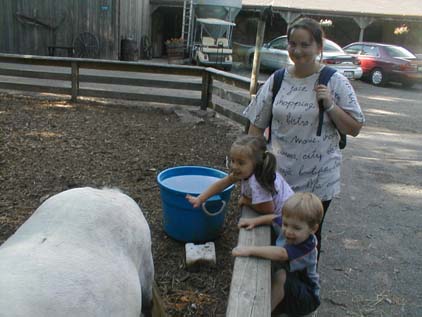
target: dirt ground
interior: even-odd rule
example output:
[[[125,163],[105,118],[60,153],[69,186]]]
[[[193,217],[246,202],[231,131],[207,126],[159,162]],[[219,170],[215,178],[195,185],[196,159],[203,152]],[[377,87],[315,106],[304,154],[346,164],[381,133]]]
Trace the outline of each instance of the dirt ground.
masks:
[[[225,314],[233,264],[230,251],[236,244],[238,211],[232,200],[221,237],[216,240],[217,268],[202,268],[196,272],[188,272],[184,266],[184,244],[168,238],[163,230],[159,192],[156,182],[156,174],[164,168],[181,165],[203,165],[225,170],[224,160],[231,142],[243,129],[223,118],[194,113],[195,121],[165,108],[107,106],[97,102],[85,102],[75,105],[59,100],[34,99],[1,94],[0,99],[0,187],[0,242],[4,241],[39,205],[46,197],[75,186],[115,186],[122,189],[137,201],[142,208],[151,227],[157,283],[170,316],[221,316]],[[316,316],[337,317],[391,316],[422,317],[422,214],[422,144],[420,139],[422,116],[422,91],[417,89],[406,90],[393,86],[383,88],[371,86],[362,82],[353,82],[368,121],[358,138],[348,138],[348,147],[344,150],[342,192],[331,204],[324,228],[320,266],[322,303]],[[238,195],[237,189],[232,198]]]
[[[118,187],[134,199],[141,207],[151,227],[156,279],[169,316],[212,316],[224,313],[229,292],[233,262],[230,252],[237,242],[236,224],[239,213],[232,203],[226,217],[225,226],[220,238],[216,242],[217,268],[202,268],[196,272],[190,272],[185,269],[185,260],[184,244],[168,238],[162,228],[162,212],[156,175],[165,168],[183,165],[201,165],[225,170],[225,159],[230,145],[240,131],[226,120],[217,119],[209,115],[200,118],[201,112],[196,112],[193,117],[175,114],[174,109],[159,110],[148,107],[132,107],[106,106],[92,102],[74,104],[58,99],[52,101],[0,94],[0,125],[1,129],[0,150],[1,185],[0,206],[0,243],[7,239],[32,213],[47,197],[70,188],[85,186],[101,187],[105,186]]]

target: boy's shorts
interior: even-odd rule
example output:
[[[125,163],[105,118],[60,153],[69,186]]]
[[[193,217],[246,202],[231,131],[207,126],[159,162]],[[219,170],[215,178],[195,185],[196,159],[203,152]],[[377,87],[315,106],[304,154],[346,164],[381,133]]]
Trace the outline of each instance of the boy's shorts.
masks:
[[[315,296],[310,286],[300,279],[297,273],[291,272],[286,271],[286,282],[284,288],[285,293],[284,298],[280,304],[274,309],[273,313],[284,313],[293,316],[301,316],[309,314],[316,310],[319,307],[320,303],[319,297]]]

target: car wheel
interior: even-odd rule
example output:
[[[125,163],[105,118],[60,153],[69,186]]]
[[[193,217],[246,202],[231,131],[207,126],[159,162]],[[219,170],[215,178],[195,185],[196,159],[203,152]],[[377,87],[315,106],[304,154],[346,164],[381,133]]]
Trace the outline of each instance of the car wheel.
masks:
[[[381,68],[376,68],[372,70],[370,76],[370,83],[376,86],[383,86],[386,82],[386,76],[384,72]]]

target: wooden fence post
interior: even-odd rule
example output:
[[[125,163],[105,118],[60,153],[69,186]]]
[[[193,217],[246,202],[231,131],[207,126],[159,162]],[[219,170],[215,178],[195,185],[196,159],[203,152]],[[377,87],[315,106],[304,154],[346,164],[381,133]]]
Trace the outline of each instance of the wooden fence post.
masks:
[[[251,77],[250,90],[250,96],[255,95],[257,90],[257,84],[260,66],[260,52],[262,47],[265,31],[266,21],[270,18],[272,14],[271,7],[267,7],[260,13],[260,17],[259,19],[257,28],[256,39],[252,69]]]
[[[72,91],[71,100],[72,102],[76,102],[77,100],[78,93],[79,87],[79,66],[77,62],[72,62],[71,65],[71,93]]]
[[[201,110],[206,110],[210,101],[210,100],[212,93],[212,81],[213,81],[211,73],[206,70],[208,69],[205,69],[202,76],[202,83],[201,102]]]
[[[226,317],[241,317],[245,316],[252,317],[271,317],[271,260],[254,257],[237,257],[235,260],[226,315]],[[250,230],[240,229],[239,236],[238,245],[247,246],[268,246],[271,244],[270,237],[270,226],[261,226]],[[249,208],[244,206],[242,209],[242,217],[247,218],[259,216],[256,212]]]

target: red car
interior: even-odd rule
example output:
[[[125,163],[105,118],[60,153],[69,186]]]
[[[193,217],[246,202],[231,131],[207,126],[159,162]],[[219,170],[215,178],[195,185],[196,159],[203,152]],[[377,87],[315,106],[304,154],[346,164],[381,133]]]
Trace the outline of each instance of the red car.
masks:
[[[360,60],[363,73],[363,77],[368,79],[374,85],[381,86],[388,82],[399,82],[406,87],[411,87],[417,82],[422,82],[422,60],[418,59],[413,53],[402,47],[394,45],[368,42],[357,42],[348,45],[343,48],[346,53],[356,56]]]

